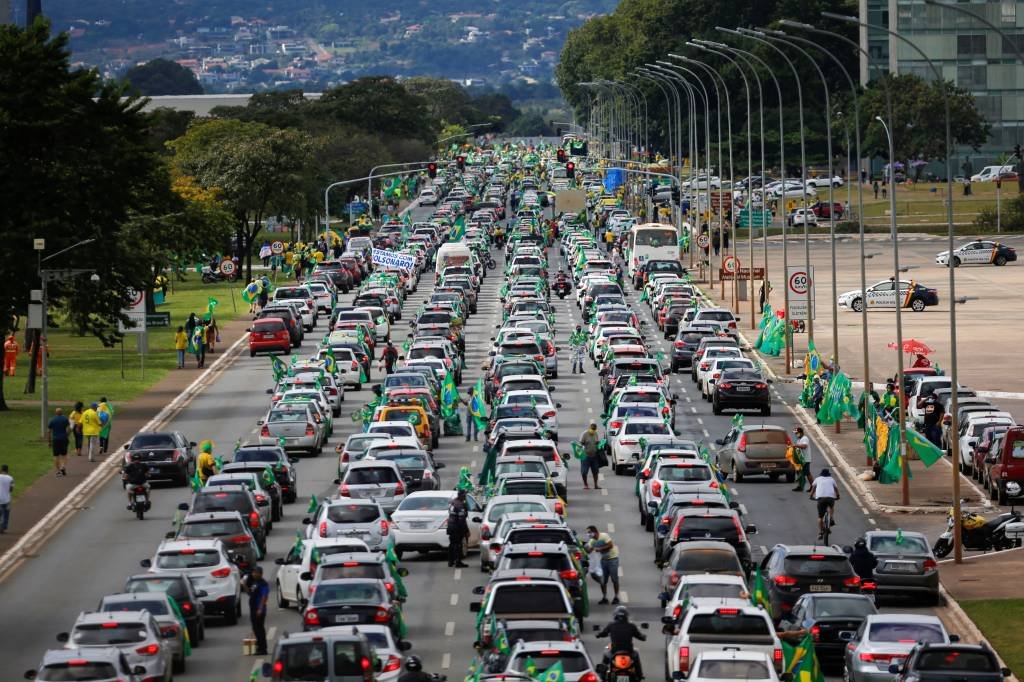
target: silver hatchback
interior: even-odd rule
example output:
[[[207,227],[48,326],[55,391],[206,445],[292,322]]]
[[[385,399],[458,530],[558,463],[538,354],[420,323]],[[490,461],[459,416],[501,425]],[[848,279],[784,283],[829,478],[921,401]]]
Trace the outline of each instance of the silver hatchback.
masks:
[[[407,494],[400,469],[395,462],[387,460],[366,459],[362,461],[351,463],[343,478],[338,481],[340,485],[339,493],[344,498],[375,500],[386,512],[393,512]]]
[[[60,633],[56,639],[67,644],[69,648],[115,648],[119,650],[133,669],[137,666],[145,669],[144,680],[170,682],[173,676],[171,648],[164,643],[160,629],[153,616],[146,610],[137,611],[99,612],[84,612],[79,615],[70,633]]]
[[[336,498],[322,503],[313,516],[302,521],[309,526],[306,533],[307,537],[331,538],[335,537],[356,539],[364,542],[371,551],[385,551],[391,542],[390,523],[384,510],[379,503],[371,499]]]

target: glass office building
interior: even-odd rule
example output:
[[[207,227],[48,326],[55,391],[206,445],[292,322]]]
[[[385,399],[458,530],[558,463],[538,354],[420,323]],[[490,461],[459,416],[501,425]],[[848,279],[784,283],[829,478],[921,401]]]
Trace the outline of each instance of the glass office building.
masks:
[[[969,148],[958,150],[956,169],[969,156],[975,169],[996,162],[997,157],[1011,150],[1015,144],[1024,144],[1024,68],[1017,59],[1011,43],[986,26],[961,13],[926,4],[921,0],[860,0],[860,19],[870,24],[888,26],[915,43],[935,62],[945,78],[974,95],[979,110],[992,126],[990,138],[977,154]],[[931,79],[933,73],[926,62],[910,47],[879,29],[861,28],[860,45],[870,54],[870,60],[861,54],[860,72],[861,82],[865,83],[885,69],[899,73],[912,73]],[[1024,50],[1024,2],[1001,1],[997,2],[956,2],[959,6],[986,18],[1012,37],[1017,46]]]

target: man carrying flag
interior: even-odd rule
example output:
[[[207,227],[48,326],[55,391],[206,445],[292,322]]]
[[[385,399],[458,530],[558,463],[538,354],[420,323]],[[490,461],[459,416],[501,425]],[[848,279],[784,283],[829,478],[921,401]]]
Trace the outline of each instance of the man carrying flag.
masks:
[[[466,440],[469,441],[471,434],[474,441],[478,440],[478,430],[482,429],[486,427],[488,417],[487,412],[487,408],[483,398],[483,380],[482,376],[477,382],[475,386],[470,389],[469,394],[469,400],[467,404],[467,427]]]

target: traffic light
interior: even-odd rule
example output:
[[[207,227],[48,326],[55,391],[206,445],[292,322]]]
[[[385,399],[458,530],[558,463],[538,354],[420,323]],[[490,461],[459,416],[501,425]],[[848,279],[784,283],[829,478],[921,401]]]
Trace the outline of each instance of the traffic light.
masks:
[[[566,171],[570,174],[574,173],[575,169],[575,163],[571,161],[570,161],[565,164]]]
[[[456,157],[456,163],[459,170],[462,171],[465,169],[465,157],[461,155]]]
[[[433,179],[436,178],[437,170],[437,164],[432,162],[427,164],[427,171],[429,178]]]
[[[1014,147],[1014,157],[1015,155],[1019,161],[1024,161],[1024,157],[1020,154],[1022,153],[1022,148],[1020,144],[1016,144]]]
[[[559,148],[556,153],[557,159],[559,163],[566,163],[566,153],[563,148]]]

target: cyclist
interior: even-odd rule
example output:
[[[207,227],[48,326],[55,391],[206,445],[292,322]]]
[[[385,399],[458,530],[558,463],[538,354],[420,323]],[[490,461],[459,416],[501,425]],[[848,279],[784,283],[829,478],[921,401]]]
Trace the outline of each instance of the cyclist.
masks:
[[[810,498],[817,501],[818,525],[819,529],[818,538],[822,539],[824,530],[823,518],[827,510],[831,515],[830,527],[835,525],[835,513],[834,509],[835,503],[839,498],[838,486],[835,480],[831,477],[828,469],[822,469],[818,477],[813,480],[810,485]]]

